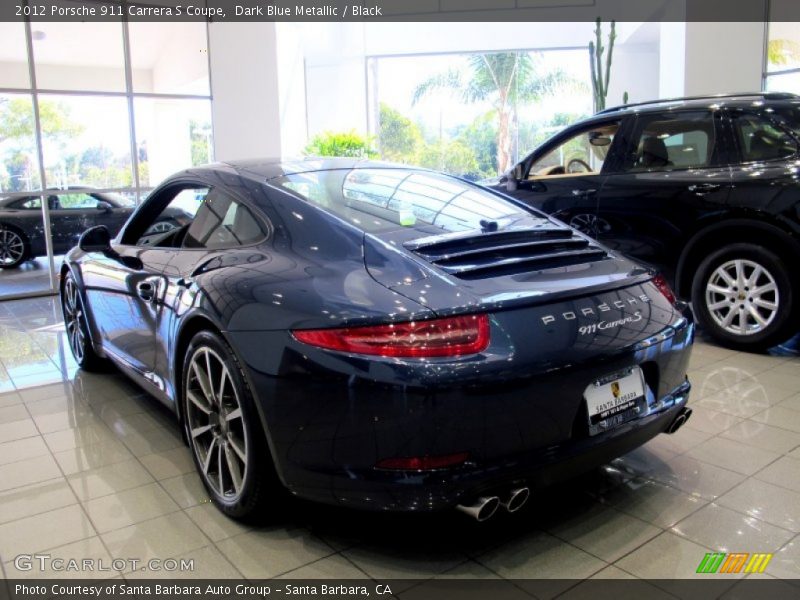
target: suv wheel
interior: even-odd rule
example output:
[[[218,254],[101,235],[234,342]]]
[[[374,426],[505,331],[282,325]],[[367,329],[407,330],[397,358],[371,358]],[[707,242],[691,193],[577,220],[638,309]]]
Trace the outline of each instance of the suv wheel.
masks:
[[[695,274],[692,286],[692,304],[698,320],[705,330],[722,344],[740,350],[763,350],[778,344],[791,337],[796,319],[794,301],[796,295],[790,275],[779,258],[772,251],[752,244],[742,243],[727,246],[711,254],[700,265]]]

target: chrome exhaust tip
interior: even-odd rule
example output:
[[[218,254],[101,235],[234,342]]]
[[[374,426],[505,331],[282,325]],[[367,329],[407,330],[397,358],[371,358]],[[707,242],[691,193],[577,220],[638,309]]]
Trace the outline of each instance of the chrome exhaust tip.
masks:
[[[678,431],[685,421],[685,417],[682,414],[677,416],[673,422],[670,425],[667,430],[667,434],[672,434]]]
[[[665,433],[672,434],[679,430],[688,420],[692,414],[692,409],[688,408],[684,408],[671,424],[670,424]]]
[[[527,502],[530,496],[530,490],[526,487],[511,490],[506,501],[500,503],[510,514],[516,512],[522,508]]]
[[[457,504],[456,509],[474,518],[479,522],[485,521],[494,516],[500,504],[500,499],[496,496],[484,496],[478,498],[472,505]]]

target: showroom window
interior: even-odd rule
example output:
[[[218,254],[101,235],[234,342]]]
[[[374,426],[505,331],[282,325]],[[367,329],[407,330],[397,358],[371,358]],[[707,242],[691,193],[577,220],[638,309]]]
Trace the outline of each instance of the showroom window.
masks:
[[[764,75],[764,86],[767,91],[800,93],[800,23],[788,21],[785,18],[787,12],[796,0],[769,0],[770,21],[768,25]]]
[[[376,151],[386,160],[427,167],[475,180],[489,178],[504,172],[564,126],[592,114],[592,92],[586,46],[548,50],[519,50],[500,52],[397,56],[373,56],[367,59],[369,121]]]
[[[37,216],[22,226],[26,251],[19,263],[0,267],[0,298],[55,291],[56,278],[52,268],[60,264],[60,257],[77,238],[71,233],[65,235],[52,205],[87,212],[82,217],[88,227],[93,224],[92,217],[102,214],[95,205],[84,207],[74,204],[84,191],[109,196],[130,207],[143,199],[163,178],[183,168],[213,161],[213,147],[207,30],[206,22],[146,23],[119,22],[64,22],[0,23],[0,198],[23,198],[47,188],[57,202],[30,201],[28,207]],[[12,224],[4,222],[0,206],[0,229]]]

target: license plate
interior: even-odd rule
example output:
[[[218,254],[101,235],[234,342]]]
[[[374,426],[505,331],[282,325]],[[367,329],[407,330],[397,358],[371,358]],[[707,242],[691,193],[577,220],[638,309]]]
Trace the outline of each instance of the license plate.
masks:
[[[638,367],[634,367],[625,371],[605,377],[586,388],[584,395],[587,404],[590,433],[592,435],[605,431],[637,417],[640,413],[645,403],[645,385],[642,370]]]

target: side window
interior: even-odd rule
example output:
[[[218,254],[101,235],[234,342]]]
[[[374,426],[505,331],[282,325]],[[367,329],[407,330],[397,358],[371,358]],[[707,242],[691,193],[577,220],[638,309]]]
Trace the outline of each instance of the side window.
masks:
[[[624,170],[630,172],[665,171],[677,169],[692,169],[708,167],[712,165],[716,139],[713,114],[709,111],[698,111],[685,113],[645,115],[639,117],[633,137],[634,143],[634,152],[628,157]]]
[[[31,210],[37,209],[41,209],[41,197],[33,197],[31,198],[26,198],[19,200],[13,204],[13,208]]]
[[[96,198],[84,193],[73,193],[69,194],[62,194],[51,196],[51,209],[56,210],[60,209],[67,210],[82,210],[96,208],[98,202]]]
[[[619,121],[596,126],[574,135],[538,159],[532,164],[527,177],[533,180],[547,177],[560,176],[577,176],[598,174],[601,170],[620,125]]]
[[[209,191],[209,187],[187,186],[163,191],[158,197],[152,199],[155,203],[150,211],[150,198],[145,204],[134,222],[126,229],[123,239],[123,243],[132,243],[138,246],[163,247],[179,247],[188,228],[193,221],[199,208]],[[162,198],[162,193],[167,196]]]
[[[790,135],[777,127],[767,120],[755,114],[747,113],[733,113],[732,118],[734,131],[737,138],[743,162],[751,162],[775,160],[790,157],[798,151],[797,145]]]
[[[256,219],[247,208],[222,192],[212,189],[208,194],[199,209],[183,240],[183,247],[190,248],[221,249],[252,244],[257,242],[265,237],[263,230]]]

